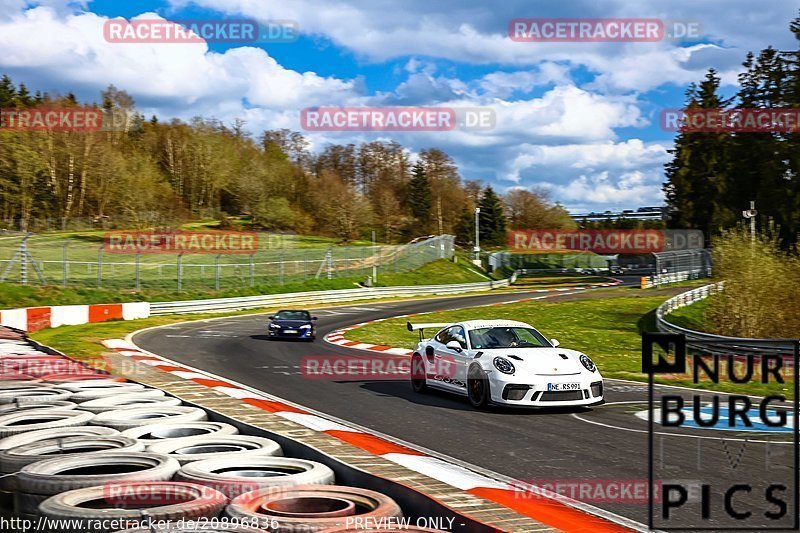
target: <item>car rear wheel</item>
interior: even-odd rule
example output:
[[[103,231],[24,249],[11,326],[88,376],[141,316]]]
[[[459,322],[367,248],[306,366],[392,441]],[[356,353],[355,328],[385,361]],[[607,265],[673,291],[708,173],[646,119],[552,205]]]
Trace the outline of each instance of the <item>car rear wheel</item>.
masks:
[[[489,383],[485,373],[479,367],[474,367],[470,369],[467,384],[468,398],[471,405],[478,409],[483,409],[487,407],[489,402]]]
[[[423,360],[419,354],[415,354],[412,358],[411,371],[411,381],[412,389],[417,393],[423,393],[427,392],[427,386],[425,378],[425,372],[426,372]]]

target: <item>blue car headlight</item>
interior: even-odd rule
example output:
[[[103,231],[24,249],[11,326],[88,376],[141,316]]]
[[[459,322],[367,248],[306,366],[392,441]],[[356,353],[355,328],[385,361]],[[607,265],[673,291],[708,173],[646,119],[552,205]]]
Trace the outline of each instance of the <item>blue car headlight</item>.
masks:
[[[312,326],[310,324],[307,324],[300,326],[299,330],[310,330]]]
[[[496,369],[501,372],[507,374],[512,374],[515,372],[515,368],[513,364],[507,359],[500,357],[495,357],[493,360],[493,364]]]
[[[595,372],[596,370],[596,366],[592,360],[587,356],[585,354],[581,354],[579,359],[581,363],[587,370],[591,372]]]
[[[281,329],[281,326],[278,325],[273,323],[270,323],[269,326],[270,329],[277,330]]]

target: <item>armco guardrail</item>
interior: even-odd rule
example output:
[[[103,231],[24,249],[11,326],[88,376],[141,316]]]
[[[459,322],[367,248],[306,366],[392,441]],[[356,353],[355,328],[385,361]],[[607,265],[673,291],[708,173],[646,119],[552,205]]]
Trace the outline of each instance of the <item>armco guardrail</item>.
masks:
[[[506,280],[460,284],[392,287],[381,287],[308,292],[215,299],[165,302],[155,302],[150,304],[150,315],[160,315],[178,313],[205,312],[236,310],[297,304],[332,303],[347,301],[393,297],[439,295],[453,294],[494,289],[508,286],[514,281],[515,275]]]
[[[705,271],[697,269],[699,270],[684,271],[660,274],[651,276],[643,276],[641,279],[641,288],[643,289],[655,287],[665,284],[680,282],[694,279],[698,279],[709,276]]]
[[[656,311],[656,324],[659,331],[685,335],[688,345],[703,349],[704,351],[726,353],[734,355],[758,355],[764,353],[773,353],[777,350],[789,353],[794,350],[795,340],[787,339],[771,340],[767,343],[767,339],[731,337],[696,331],[673,324],[666,319],[667,315],[675,310],[698,302],[723,289],[725,282],[718,282],[700,287],[677,295],[669,299],[658,307]]]

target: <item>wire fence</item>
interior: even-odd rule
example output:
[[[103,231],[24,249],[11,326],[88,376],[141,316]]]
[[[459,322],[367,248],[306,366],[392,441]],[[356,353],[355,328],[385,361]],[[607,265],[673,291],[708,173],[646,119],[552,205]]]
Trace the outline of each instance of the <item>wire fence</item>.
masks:
[[[679,273],[689,273],[691,279],[711,276],[712,264],[712,258],[710,250],[706,249],[692,249],[688,250],[683,250],[654,253],[655,263],[655,275],[661,275]]]
[[[0,281],[15,283],[129,289],[189,290],[194,289],[226,289],[267,285],[280,285],[314,279],[356,278],[367,283],[367,278],[380,278],[381,274],[408,272],[440,258],[451,259],[454,254],[454,238],[448,234],[402,245],[350,246],[295,246],[290,236],[263,234],[259,240],[259,249],[251,254],[132,254],[108,253],[100,237],[81,235],[68,236],[51,234],[29,236],[7,233],[0,235]]]

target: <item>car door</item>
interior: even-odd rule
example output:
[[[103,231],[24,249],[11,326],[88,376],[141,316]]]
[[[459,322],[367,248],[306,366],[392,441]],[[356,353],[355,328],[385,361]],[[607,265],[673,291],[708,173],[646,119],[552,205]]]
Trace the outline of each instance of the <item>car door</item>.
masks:
[[[458,389],[450,378],[452,371],[448,369],[446,362],[452,359],[453,352],[445,346],[451,339],[451,331],[454,326],[450,326],[441,330],[433,339],[431,346],[433,349],[433,358],[428,367],[429,379],[432,379],[434,385],[450,390]]]
[[[457,325],[444,329],[436,338],[434,367],[432,368],[434,375],[434,380],[443,387],[463,393],[466,389],[466,340],[463,327]],[[461,347],[460,352],[449,348],[445,345],[454,340],[458,342]]]
[[[450,334],[452,340],[458,341],[461,347],[461,351],[457,352],[450,351],[452,360],[455,367],[452,377],[457,388],[464,392],[466,391],[467,373],[469,362],[472,358],[467,348],[467,341],[465,331],[463,327],[458,325],[452,327]]]

